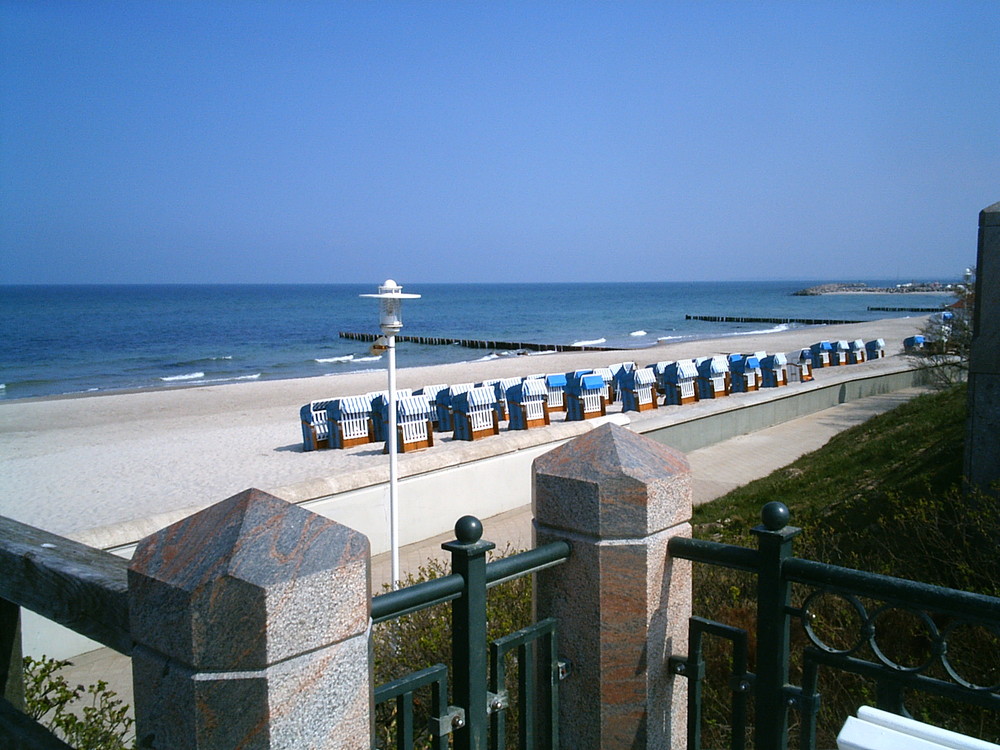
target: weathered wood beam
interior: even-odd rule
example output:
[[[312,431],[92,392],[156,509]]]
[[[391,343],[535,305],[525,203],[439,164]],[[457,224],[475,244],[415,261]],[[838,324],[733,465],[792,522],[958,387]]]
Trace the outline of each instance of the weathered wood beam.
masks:
[[[132,641],[129,631],[127,560],[0,515],[0,597],[39,614],[126,655],[132,652]]]

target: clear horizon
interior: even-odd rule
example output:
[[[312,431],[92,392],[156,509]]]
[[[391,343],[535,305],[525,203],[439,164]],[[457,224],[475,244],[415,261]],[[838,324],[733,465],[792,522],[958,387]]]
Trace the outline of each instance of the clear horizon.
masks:
[[[975,261],[978,212],[1000,197],[1000,27],[993,2],[676,2],[507,4],[236,2],[121,3],[0,0],[0,284],[244,284],[375,283],[390,276],[403,283],[826,280],[956,280]]]

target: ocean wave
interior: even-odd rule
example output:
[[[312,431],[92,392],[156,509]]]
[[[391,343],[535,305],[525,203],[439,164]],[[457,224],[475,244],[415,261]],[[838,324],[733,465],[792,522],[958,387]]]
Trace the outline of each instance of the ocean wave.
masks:
[[[666,336],[658,337],[657,340],[659,342],[663,342],[677,340],[682,340],[691,337],[679,335],[675,335],[673,336]]]
[[[749,331],[736,332],[724,335],[738,336],[753,335],[759,335],[768,334],[786,331],[793,327],[789,324],[780,324],[768,329],[764,329]]]
[[[537,351],[528,351],[528,356],[546,355],[558,353],[556,350],[539,350]]]
[[[490,361],[498,359],[499,355],[495,353],[491,353],[491,354],[481,357],[473,361],[479,362]]]
[[[158,378],[164,382],[169,382],[193,380],[205,378],[205,372],[194,372],[173,376],[165,376]]]
[[[5,390],[6,388],[6,384],[4,383],[0,383],[0,390]]]
[[[353,361],[364,361],[362,360],[355,360],[353,353],[348,355],[325,358],[316,358],[314,362],[324,364],[335,363],[345,363]]]
[[[363,357],[352,358],[352,362],[361,362],[380,361],[382,358],[381,354],[377,356]]]
[[[598,345],[606,343],[607,339],[602,337],[598,339],[592,340],[586,340],[574,342],[571,346],[578,347]]]
[[[263,373],[256,373],[250,375],[227,377],[229,378],[217,378],[205,380],[204,383],[216,383],[240,381],[253,380],[259,379]]]
[[[187,367],[197,365],[201,363],[228,360],[232,360],[234,356],[230,355],[224,356],[207,356],[185,361],[178,362],[173,366],[182,367]]]
[[[637,330],[632,332],[628,335],[635,337],[647,336],[647,331],[643,330]]]

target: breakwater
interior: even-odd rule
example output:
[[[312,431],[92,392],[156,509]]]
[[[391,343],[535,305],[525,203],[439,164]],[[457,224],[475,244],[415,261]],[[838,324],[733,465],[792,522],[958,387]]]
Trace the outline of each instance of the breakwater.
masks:
[[[929,313],[940,312],[943,308],[943,306],[937,307],[886,307],[871,306],[867,307],[867,311],[901,312],[910,312]]]
[[[474,349],[511,350],[572,352],[599,351],[617,351],[613,348],[590,345],[541,344],[528,342],[517,342],[450,338],[444,337],[430,337],[406,335],[396,335],[397,341],[429,345],[457,345]],[[339,332],[339,338],[373,343],[380,338],[380,334],[349,332]]]
[[[857,320],[798,318],[764,317],[684,315],[685,319],[709,322],[738,323],[759,323],[782,324],[794,323],[808,325],[835,325],[861,323],[867,321]]]

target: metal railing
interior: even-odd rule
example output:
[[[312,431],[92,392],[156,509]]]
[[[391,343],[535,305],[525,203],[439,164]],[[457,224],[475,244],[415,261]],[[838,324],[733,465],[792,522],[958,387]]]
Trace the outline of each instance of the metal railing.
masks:
[[[751,712],[755,747],[782,750],[789,745],[789,711],[799,714],[799,746],[808,750],[816,747],[817,716],[820,708],[819,667],[849,672],[874,681],[877,707],[906,716],[906,691],[919,691],[990,709],[1000,711],[1000,675],[970,677],[977,665],[961,658],[956,643],[950,651],[948,642],[976,638],[983,649],[1000,647],[1000,599],[791,557],[793,539],[801,530],[787,525],[789,510],[777,501],[764,506],[761,525],[752,529],[758,540],[758,549],[677,537],[670,539],[668,550],[673,557],[750,572],[757,575],[756,672],[748,670],[752,636],[745,630],[698,617],[690,618],[688,655],[670,657],[671,672],[688,678],[688,749],[701,748],[705,673],[704,645],[707,637],[721,637],[733,643],[729,687],[731,694],[731,748],[744,748]],[[800,687],[789,683],[791,621],[800,623],[807,643],[802,653]],[[903,663],[890,644],[903,631],[922,647],[922,657],[915,663]],[[806,587],[795,606],[792,601],[792,583]],[[836,618],[841,627],[823,629]]]
[[[518,746],[521,750],[550,749],[558,746],[558,682],[567,670],[558,660],[555,622],[551,617],[493,641],[487,650],[487,589],[565,562],[570,552],[567,542],[555,542],[492,562],[486,562],[486,554],[496,546],[491,542],[481,540],[482,523],[473,516],[465,516],[455,524],[456,540],[442,546],[451,554],[452,573],[372,598],[372,622],[380,623],[450,601],[452,625],[451,703],[447,700],[448,666],[437,664],[375,688],[376,706],[395,701],[395,748],[413,748],[421,730],[414,718],[413,704],[416,691],[430,688],[429,745],[435,750],[448,747],[450,733],[455,750],[501,750],[506,747],[509,700],[506,684],[506,655],[515,653],[518,673]]]

